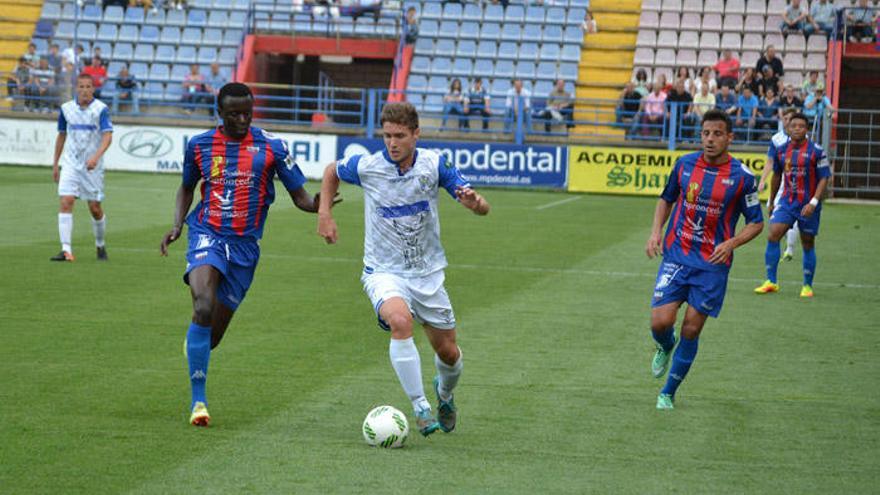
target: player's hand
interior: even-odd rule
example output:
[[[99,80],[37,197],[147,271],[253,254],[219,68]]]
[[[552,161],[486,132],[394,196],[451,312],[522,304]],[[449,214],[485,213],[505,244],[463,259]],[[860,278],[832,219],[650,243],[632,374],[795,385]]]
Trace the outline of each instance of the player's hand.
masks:
[[[160,250],[161,256],[168,256],[168,246],[179,238],[181,234],[181,227],[173,227],[170,231],[166,233],[164,237],[160,246]]]
[[[767,186],[767,185],[763,178],[761,179],[759,179],[759,184],[758,182],[757,188],[758,192],[763,192]]]
[[[462,205],[471,210],[475,210],[479,205],[479,195],[472,189],[468,187],[459,186],[455,191],[456,196]]]
[[[324,239],[327,244],[335,244],[338,239],[337,226],[333,217],[329,214],[319,214],[318,227],[318,234]]]
[[[91,156],[86,162],[86,168],[89,170],[93,170],[97,166],[99,158],[96,156]]]
[[[60,179],[60,171],[58,166],[57,165],[53,167],[53,182],[58,183]]]
[[[734,247],[733,239],[730,239],[717,246],[708,260],[710,263],[719,264],[727,263],[731,258],[735,245]]]
[[[801,216],[808,218],[815,212],[816,207],[809,203],[808,203],[802,208],[801,212]]]
[[[646,253],[649,259],[653,259],[655,256],[659,256],[662,252],[661,245],[661,235],[658,233],[652,233],[647,242],[646,247]]]

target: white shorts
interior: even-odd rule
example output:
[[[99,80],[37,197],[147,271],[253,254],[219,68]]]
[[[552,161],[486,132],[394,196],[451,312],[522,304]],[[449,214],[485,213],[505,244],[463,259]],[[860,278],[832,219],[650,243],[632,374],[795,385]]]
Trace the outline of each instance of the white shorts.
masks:
[[[90,201],[103,201],[104,197],[104,175],[103,168],[99,167],[90,171],[86,169],[78,169],[71,167],[62,167],[60,174],[58,186],[58,196],[74,196],[80,199]]]
[[[393,297],[400,297],[405,301],[414,317],[419,322],[440,329],[454,329],[456,325],[454,314],[448,294],[443,285],[446,276],[443,269],[423,277],[413,278],[406,278],[387,273],[363,273],[361,281],[377,315],[382,304],[387,300]],[[388,330],[387,326],[380,316],[379,323],[382,328]]]

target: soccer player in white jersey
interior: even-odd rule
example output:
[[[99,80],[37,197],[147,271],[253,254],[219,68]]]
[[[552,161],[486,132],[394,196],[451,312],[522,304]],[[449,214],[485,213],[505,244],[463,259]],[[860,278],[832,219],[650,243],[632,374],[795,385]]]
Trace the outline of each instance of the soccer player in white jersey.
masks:
[[[770,174],[772,171],[772,161],[778,149],[782,148],[789,141],[788,130],[788,126],[791,116],[797,113],[797,109],[793,107],[784,110],[782,117],[782,130],[780,130],[772,136],[768,152],[768,159],[762,173],[758,186],[758,190],[762,191],[767,187]],[[792,261],[794,253],[794,247],[799,238],[799,227],[796,221],[793,226],[786,232],[786,246],[783,257],[784,261]],[[778,204],[784,192],[784,182],[773,201],[768,198],[767,204],[769,210],[770,204]],[[768,215],[772,214],[772,211],[768,211]]]
[[[456,320],[444,283],[444,269],[448,264],[440,240],[438,197],[439,189],[444,189],[463,206],[479,215],[487,215],[491,206],[482,196],[473,190],[454,165],[438,152],[415,147],[420,134],[417,111],[410,103],[389,103],[383,108],[380,119],[386,150],[370,155],[355,155],[331,164],[325,169],[320,198],[318,232],[329,244],[337,242],[337,227],[331,213],[331,203],[341,180],[363,187],[365,202],[364,268],[361,280],[377,314],[381,328],[390,331],[390,360],[402,386],[412,403],[420,432],[426,436],[439,429],[449,433],[455,428],[456,414],[453,392],[462,371],[461,349],[456,344]],[[434,387],[439,403],[437,420],[433,415],[423,387],[419,354],[413,340],[413,318],[421,323],[435,352],[434,360],[438,375],[434,379]]]
[[[105,217],[101,203],[104,197],[103,155],[111,144],[113,130],[108,108],[104,103],[94,98],[94,82],[90,75],[84,74],[77,77],[76,98],[61,105],[58,121],[58,134],[56,139],[53,166],[53,180],[58,183],[58,194],[60,198],[60,209],[58,217],[59,232],[62,250],[50,260],[74,262],[71,240],[73,227],[73,206],[76,198],[86,200],[90,210],[97,251],[97,259],[101,261],[108,260],[105,245]]]

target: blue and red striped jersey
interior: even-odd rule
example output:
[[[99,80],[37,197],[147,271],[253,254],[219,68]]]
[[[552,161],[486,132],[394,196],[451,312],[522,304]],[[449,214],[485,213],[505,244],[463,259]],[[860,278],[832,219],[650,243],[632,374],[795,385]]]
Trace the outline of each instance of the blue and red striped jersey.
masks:
[[[747,223],[761,223],[763,219],[754,176],[748,168],[729,155],[727,162],[721,165],[710,165],[704,159],[701,151],[680,157],[677,161],[661,196],[667,203],[675,203],[668,224],[663,244],[664,260],[706,270],[719,271],[729,270],[733,257],[724,264],[713,264],[708,261],[717,246],[735,235],[735,229],[741,214],[745,216]]]
[[[814,196],[820,179],[832,177],[829,162],[821,146],[812,142],[808,139],[804,139],[801,143],[795,143],[790,140],[782,146],[777,147],[772,157],[774,174],[783,174],[782,179],[783,183],[781,187],[785,191],[781,199],[788,204],[794,206],[802,206],[810,201]]]
[[[210,233],[221,236],[260,239],[269,206],[273,202],[275,194],[273,180],[276,172],[287,190],[293,191],[302,187],[306,180],[299,167],[292,161],[285,142],[258,128],[252,126],[245,138],[238,140],[226,136],[219,127],[191,138],[186,147],[183,171],[183,185],[192,188],[201,180],[201,202],[188,214],[187,223],[191,231]]]

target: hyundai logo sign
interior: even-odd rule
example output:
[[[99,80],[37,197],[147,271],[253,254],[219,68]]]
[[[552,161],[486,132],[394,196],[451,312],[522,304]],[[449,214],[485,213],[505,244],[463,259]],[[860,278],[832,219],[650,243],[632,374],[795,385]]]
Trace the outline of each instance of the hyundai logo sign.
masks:
[[[172,150],[173,146],[171,139],[163,133],[152,130],[134,130],[123,135],[120,140],[120,148],[126,153],[135,157],[148,159],[161,157],[167,154]]]

